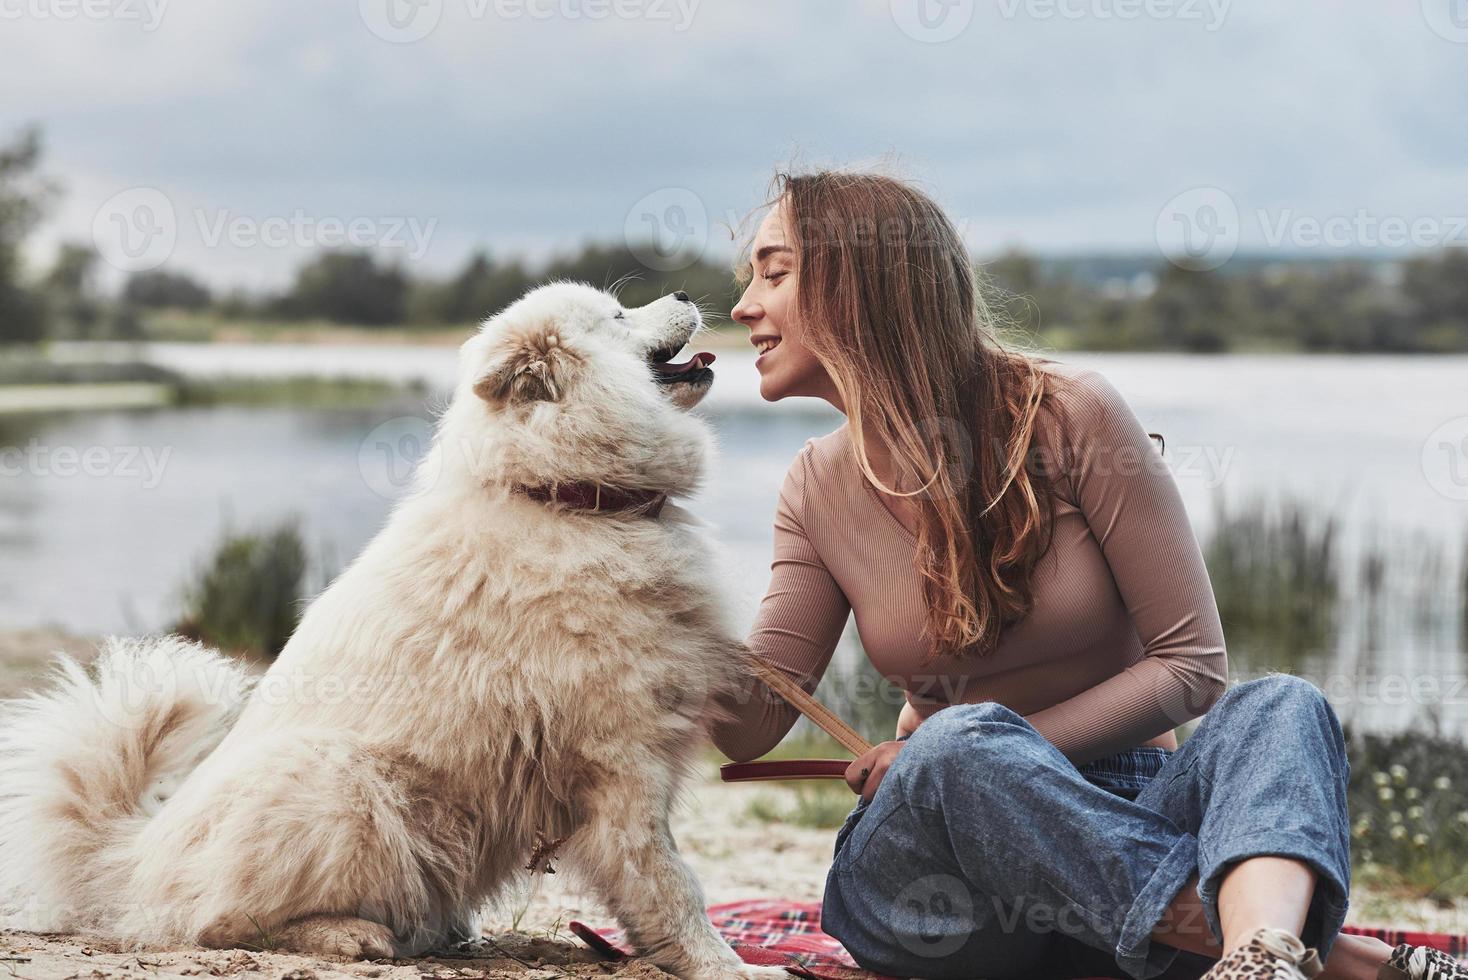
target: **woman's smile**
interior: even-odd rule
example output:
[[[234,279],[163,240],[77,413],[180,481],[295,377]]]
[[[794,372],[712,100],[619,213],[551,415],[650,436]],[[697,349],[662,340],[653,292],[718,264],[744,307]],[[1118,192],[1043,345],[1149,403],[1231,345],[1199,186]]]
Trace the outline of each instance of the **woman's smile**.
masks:
[[[751,337],[751,342],[758,349],[759,353],[755,363],[757,367],[766,360],[768,355],[780,344],[780,337],[771,335],[765,334]]]

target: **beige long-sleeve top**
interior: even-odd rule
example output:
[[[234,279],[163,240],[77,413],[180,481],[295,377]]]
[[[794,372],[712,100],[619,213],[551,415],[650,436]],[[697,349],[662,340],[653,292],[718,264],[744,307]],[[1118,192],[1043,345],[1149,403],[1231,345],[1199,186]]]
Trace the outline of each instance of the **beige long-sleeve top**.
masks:
[[[1042,362],[1060,381],[1042,408],[1036,440],[1059,464],[1051,545],[1034,570],[1032,612],[1001,632],[997,649],[980,658],[939,657],[925,667],[926,639],[920,636],[924,614],[914,537],[889,509],[857,465],[847,426],[807,441],[785,475],[776,507],[771,581],[747,640],[748,646],[812,692],[816,691],[851,612],[868,658],[924,714],[945,704],[996,700],[1021,714],[1077,765],[1137,745],[1204,713],[1227,686],[1224,636],[1208,575],[1173,476],[1136,416],[1111,384],[1096,371],[1054,362]],[[796,711],[758,685],[730,707],[737,717],[710,730],[717,748],[736,762],[757,758],[776,746],[798,718]]]

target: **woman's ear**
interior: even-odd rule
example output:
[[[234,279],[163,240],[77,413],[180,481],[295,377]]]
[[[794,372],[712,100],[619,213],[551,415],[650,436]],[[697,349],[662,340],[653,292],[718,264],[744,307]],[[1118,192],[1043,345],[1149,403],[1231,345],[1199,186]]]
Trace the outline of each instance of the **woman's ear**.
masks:
[[[509,405],[540,401],[560,401],[582,361],[581,355],[565,345],[553,324],[546,324],[539,327],[507,336],[498,346],[504,348],[474,386],[475,393],[487,402],[498,405]]]

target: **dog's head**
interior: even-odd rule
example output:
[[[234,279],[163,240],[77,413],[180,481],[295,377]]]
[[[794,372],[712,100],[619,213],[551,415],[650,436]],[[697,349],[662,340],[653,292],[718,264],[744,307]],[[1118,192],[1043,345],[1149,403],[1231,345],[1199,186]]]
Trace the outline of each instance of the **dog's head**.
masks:
[[[706,422],[687,411],[699,403],[713,386],[712,354],[696,353],[681,363],[673,360],[702,326],[699,310],[683,293],[672,294],[640,308],[625,308],[612,294],[583,284],[561,282],[537,288],[489,320],[461,349],[459,382],[453,402],[440,423],[439,446],[446,469],[462,462],[479,484],[589,480],[622,487],[689,493],[700,479],[711,438]]]

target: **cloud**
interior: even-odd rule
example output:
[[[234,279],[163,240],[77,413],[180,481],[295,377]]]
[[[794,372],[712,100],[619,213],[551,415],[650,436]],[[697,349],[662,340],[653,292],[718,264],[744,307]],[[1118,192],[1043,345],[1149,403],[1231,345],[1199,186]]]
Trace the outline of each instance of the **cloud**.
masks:
[[[1443,216],[1462,211],[1468,156],[1468,46],[1435,33],[1416,0],[1350,5],[1319,0],[1277,6],[1213,0],[899,0],[715,3],[697,0],[415,0],[339,2],[166,3],[153,29],[120,11],[146,11],[144,0],[91,0],[114,17],[49,17],[82,0],[0,0],[0,127],[37,119],[47,130],[50,169],[70,186],[38,245],[87,238],[101,204],[129,186],[158,187],[184,216],[171,262],[221,283],[273,284],[286,279],[302,249],[210,245],[196,229],[227,214],[258,225],[302,213],[316,221],[411,217],[436,228],[420,267],[447,270],[473,245],[535,253],[623,235],[632,205],[664,187],[693,190],[713,222],[758,204],[773,167],[797,155],[812,163],[867,161],[891,154],[951,209],[978,250],[1015,242],[1046,250],[1151,248],[1159,210],[1181,190],[1206,184],[1224,189],[1246,217],[1241,245],[1258,244],[1257,210]],[[393,3],[401,25],[431,14],[432,30],[411,44],[385,40],[372,24]],[[940,41],[942,12],[969,17],[954,38]]]

